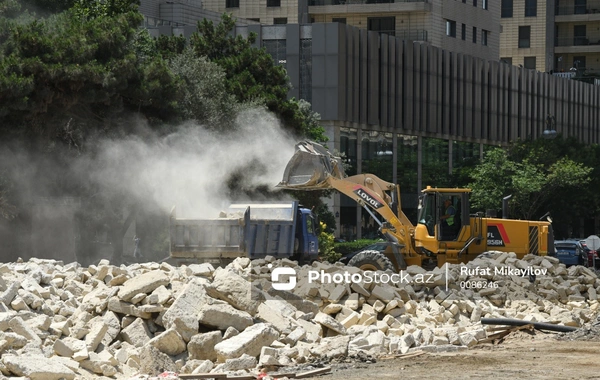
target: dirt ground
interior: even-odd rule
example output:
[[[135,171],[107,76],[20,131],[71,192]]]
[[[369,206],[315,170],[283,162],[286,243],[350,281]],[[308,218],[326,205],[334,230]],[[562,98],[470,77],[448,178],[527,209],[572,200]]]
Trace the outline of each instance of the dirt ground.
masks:
[[[380,360],[372,364],[361,363],[357,364],[344,363],[332,364],[332,373],[318,377],[324,380],[393,379],[504,379],[510,378],[534,380],[541,379],[600,379],[600,339],[597,335],[572,337],[563,334],[534,332],[534,336],[527,332],[519,331],[510,334],[504,341],[498,344],[481,344],[468,350],[453,353],[433,354],[428,353],[415,357]]]

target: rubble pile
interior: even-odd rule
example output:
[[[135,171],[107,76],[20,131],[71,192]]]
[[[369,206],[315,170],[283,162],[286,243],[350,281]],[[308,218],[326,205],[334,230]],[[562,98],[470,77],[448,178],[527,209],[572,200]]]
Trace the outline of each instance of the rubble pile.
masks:
[[[593,271],[579,266],[567,268],[555,258],[529,255],[520,261],[515,254],[491,252],[467,264],[448,265],[429,271],[413,266],[398,274],[375,272],[381,282],[369,282],[366,272],[339,264],[315,263],[303,266],[289,260],[239,258],[223,269],[204,263],[177,267],[166,263],[148,263],[117,267],[104,260],[88,267],[51,260],[32,259],[27,262],[0,264],[0,371],[5,377],[22,376],[32,379],[73,379],[88,376],[126,377],[134,373],[155,375],[164,371],[180,373],[227,373],[233,375],[257,373],[261,367],[277,368],[333,359],[409,352],[415,349],[438,352],[468,348],[487,338],[486,327],[479,322],[482,317],[513,318],[575,326],[581,326],[596,317],[600,281]],[[273,276],[276,269],[289,276]],[[281,284],[287,285],[290,290],[282,290]]]

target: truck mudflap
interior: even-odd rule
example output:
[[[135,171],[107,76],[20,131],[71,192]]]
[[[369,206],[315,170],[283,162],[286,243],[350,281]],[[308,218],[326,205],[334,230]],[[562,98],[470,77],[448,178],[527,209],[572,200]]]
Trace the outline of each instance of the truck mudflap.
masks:
[[[338,179],[347,177],[343,170],[341,159],[333,155],[324,147],[320,144],[308,141],[304,141],[296,144],[296,151],[288,163],[284,172],[283,179],[276,187],[289,189],[308,190],[317,190],[331,188],[327,180],[331,176]]]

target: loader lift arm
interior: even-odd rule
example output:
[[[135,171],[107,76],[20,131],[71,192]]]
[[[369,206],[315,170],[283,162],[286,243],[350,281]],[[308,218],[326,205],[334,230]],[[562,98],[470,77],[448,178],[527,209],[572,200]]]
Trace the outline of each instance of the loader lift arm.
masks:
[[[296,145],[296,152],[289,162],[285,170],[283,179],[276,187],[297,190],[315,190],[334,189],[348,196],[366,209],[377,220],[372,211],[376,212],[383,218],[383,222],[379,221],[380,225],[380,231],[388,240],[397,245],[398,249],[390,260],[394,262],[397,268],[407,265],[421,264],[421,255],[417,254],[414,245],[414,234],[415,228],[400,207],[400,191],[399,186],[383,180],[372,174],[360,174],[348,177],[344,173],[340,159],[334,156],[320,145],[312,142],[301,142]]]

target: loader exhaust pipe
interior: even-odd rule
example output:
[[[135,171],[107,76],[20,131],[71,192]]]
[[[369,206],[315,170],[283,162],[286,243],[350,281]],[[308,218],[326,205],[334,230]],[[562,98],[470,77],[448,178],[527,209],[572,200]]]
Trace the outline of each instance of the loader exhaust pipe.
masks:
[[[509,196],[504,197],[502,201],[502,218],[505,219],[509,219],[508,214],[509,207],[508,204],[509,201],[512,197],[512,195],[507,195]]]

